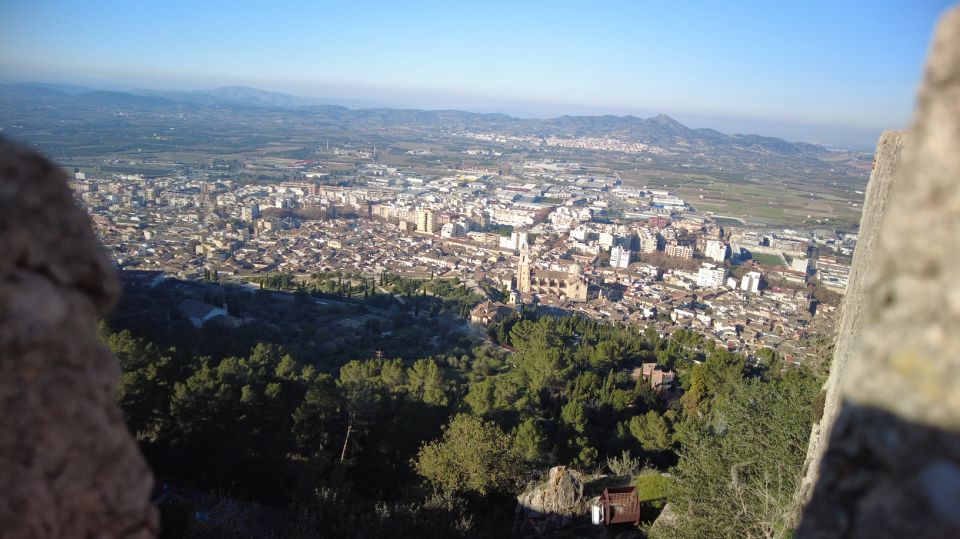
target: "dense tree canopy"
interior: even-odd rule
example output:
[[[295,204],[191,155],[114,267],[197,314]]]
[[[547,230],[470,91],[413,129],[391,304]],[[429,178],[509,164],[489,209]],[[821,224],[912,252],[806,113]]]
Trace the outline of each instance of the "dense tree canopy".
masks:
[[[203,491],[227,492],[233,497],[297,510],[308,522],[320,513],[346,534],[381,528],[349,515],[352,507],[390,507],[383,512],[419,531],[432,527],[422,518],[469,522],[471,512],[502,515],[504,522],[475,522],[458,531],[434,521],[433,528],[455,535],[484,532],[496,535],[510,522],[517,485],[550,465],[566,464],[590,471],[625,454],[652,467],[641,474],[652,504],[666,498],[693,508],[680,514],[678,535],[728,536],[784,532],[783,505],[797,475],[811,417],[810,404],[817,387],[816,379],[762,350],[753,360],[717,347],[698,333],[681,329],[662,336],[651,326],[644,329],[599,323],[579,317],[539,316],[529,310],[491,325],[487,340],[471,336],[456,316],[476,300],[459,282],[319,273],[304,283],[273,276],[264,282],[290,292],[239,293],[210,284],[210,300],[231,305],[231,311],[260,318],[238,329],[192,326],[176,315],[177,296],[131,293],[138,306],[120,305],[121,316],[101,325],[101,337],[117,358],[123,372],[117,394],[128,424],[161,480]],[[681,386],[673,391],[653,390],[649,381],[630,377],[638,367],[651,361],[676,372]],[[356,320],[349,332],[337,322],[345,317]],[[322,290],[331,280],[337,299]],[[668,490],[661,471],[673,471]],[[326,303],[309,301],[319,294]]]
[[[417,472],[428,480],[437,491],[447,495],[461,493],[486,494],[492,491],[509,491],[515,488],[521,477],[521,457],[514,447],[510,436],[502,431],[495,423],[465,414],[458,414],[444,428],[442,440],[427,443],[419,451],[415,464]]]
[[[685,425],[686,432],[675,472],[677,477],[670,496],[679,513],[676,525],[665,532],[662,537],[789,537],[794,513],[794,493],[805,456],[810,429],[810,403],[819,390],[817,379],[799,372],[793,372],[780,381],[771,383],[757,379],[738,384],[716,409],[718,427],[702,422],[690,422]]]

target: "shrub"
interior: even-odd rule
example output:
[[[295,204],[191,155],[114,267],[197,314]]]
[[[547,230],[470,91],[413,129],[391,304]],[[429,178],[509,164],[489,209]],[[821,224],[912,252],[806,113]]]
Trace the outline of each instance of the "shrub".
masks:
[[[640,457],[632,458],[629,451],[623,451],[620,457],[611,457],[606,459],[607,467],[613,475],[620,477],[633,477],[642,465]]]

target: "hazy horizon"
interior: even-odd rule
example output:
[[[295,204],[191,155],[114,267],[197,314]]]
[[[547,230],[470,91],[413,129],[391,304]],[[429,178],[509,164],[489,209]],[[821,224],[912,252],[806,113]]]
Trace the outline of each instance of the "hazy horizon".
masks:
[[[355,94],[338,95],[334,93],[309,93],[288,92],[281,89],[241,84],[227,84],[203,87],[152,87],[145,85],[106,84],[86,79],[76,80],[68,78],[28,79],[14,79],[2,77],[0,83],[77,86],[90,89],[123,92],[134,92],[140,90],[166,92],[204,92],[226,87],[242,87],[314,100],[319,104],[339,105],[352,109],[377,108],[429,110],[455,110],[474,113],[497,113],[519,118],[549,119],[564,116],[633,116],[646,119],[662,113],[691,128],[708,128],[729,134],[752,134],[781,138],[786,140],[813,143],[836,148],[871,151],[882,129],[894,129],[902,127],[866,128],[806,124],[767,118],[754,118],[747,116],[726,116],[708,112],[647,109],[620,110],[588,105],[491,100],[467,96],[444,96],[450,104],[446,107],[429,100],[429,96],[413,96],[408,100],[398,100],[372,93],[360,98]]]
[[[167,3],[138,5],[136,11],[117,1],[66,3],[37,0],[0,6],[0,75],[5,80],[52,82],[121,89],[195,90],[237,85],[307,97],[365,102],[395,108],[444,109],[502,113],[523,117],[606,114],[648,116],[663,112],[687,125],[838,145],[872,147],[882,129],[906,128],[934,22],[950,1],[869,3],[865,2],[742,3],[732,4],[602,3],[585,8],[570,4],[490,3],[479,7],[428,3],[373,3],[321,6],[306,1],[274,6],[252,2]]]

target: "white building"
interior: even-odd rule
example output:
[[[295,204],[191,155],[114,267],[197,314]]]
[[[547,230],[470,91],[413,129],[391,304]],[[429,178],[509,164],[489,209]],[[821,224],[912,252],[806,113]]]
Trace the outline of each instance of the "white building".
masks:
[[[590,210],[586,208],[578,209],[565,206],[560,206],[553,211],[548,217],[549,222],[553,224],[554,228],[559,232],[566,231],[576,227],[582,222],[589,222],[592,216]],[[550,196],[558,198],[571,198],[571,193],[554,193],[551,191]]]
[[[718,262],[722,262],[727,258],[728,252],[728,248],[722,241],[716,240],[707,240],[704,253],[706,258],[708,258]]]
[[[647,254],[657,251],[659,241],[656,233],[648,228],[639,228],[637,232],[639,240],[639,252]]]
[[[760,288],[761,274],[758,272],[749,272],[742,277],[740,285],[741,290],[747,291],[754,294],[759,294]]]
[[[513,231],[509,237],[504,237],[500,238],[499,243],[500,248],[509,249],[516,251],[525,250],[529,247],[528,240],[528,232],[524,231]]]
[[[723,286],[726,275],[726,269],[721,267],[717,268],[714,264],[704,263],[699,270],[697,275],[696,282],[697,285],[702,288],[718,288]]]
[[[513,226],[532,226],[535,222],[535,212],[527,210],[523,210],[515,208],[507,209],[499,208],[495,208],[491,213],[490,217],[493,222],[497,224],[501,224]]]
[[[806,274],[808,270],[808,258],[796,256],[792,258],[790,267],[792,271]]]
[[[226,309],[195,300],[185,299],[178,305],[177,310],[183,314],[196,328],[200,328],[208,321],[219,316],[227,316],[228,313]]]
[[[617,268],[627,268],[631,261],[631,251],[620,246],[616,246],[611,249],[610,256],[610,266]]]
[[[442,225],[440,233],[441,237],[447,239],[455,237],[463,236],[465,231],[464,227],[461,223],[453,222],[449,222]]]
[[[604,231],[599,234],[598,243],[603,247],[608,249],[613,247],[615,241],[615,237],[612,233]]]
[[[659,196],[654,196],[652,201],[654,205],[658,205],[670,207],[682,207],[686,206],[686,202],[682,199],[673,195],[661,195]]]
[[[569,236],[573,239],[580,242],[586,242],[589,232],[586,227],[580,226],[571,230]]]

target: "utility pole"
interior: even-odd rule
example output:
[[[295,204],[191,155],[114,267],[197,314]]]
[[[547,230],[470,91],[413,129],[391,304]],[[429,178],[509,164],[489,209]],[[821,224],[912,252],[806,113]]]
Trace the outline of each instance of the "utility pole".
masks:
[[[348,426],[342,451],[341,455],[340,462],[344,462],[346,453],[351,432],[352,432],[352,421]]]

